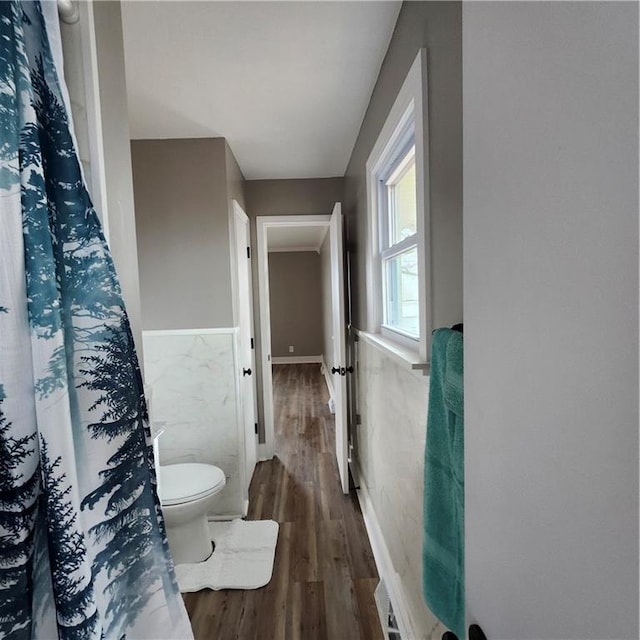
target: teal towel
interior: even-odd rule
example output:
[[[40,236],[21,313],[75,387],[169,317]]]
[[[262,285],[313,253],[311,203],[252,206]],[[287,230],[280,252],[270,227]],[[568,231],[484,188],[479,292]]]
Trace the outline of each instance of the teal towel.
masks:
[[[424,478],[423,592],[426,602],[433,613],[460,638],[465,638],[464,589],[464,442],[463,423],[464,417],[463,368],[463,338],[462,333],[448,329],[439,329],[432,335],[430,383]]]

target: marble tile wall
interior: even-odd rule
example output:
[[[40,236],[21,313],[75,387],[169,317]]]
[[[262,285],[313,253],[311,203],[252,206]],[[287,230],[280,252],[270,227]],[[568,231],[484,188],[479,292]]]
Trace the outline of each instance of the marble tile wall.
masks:
[[[358,400],[361,419],[358,434],[358,458],[361,475],[360,481],[365,484],[394,567],[399,577],[408,611],[420,638],[433,639],[441,637],[444,629],[427,608],[422,596],[422,533],[424,451],[426,435],[429,377],[402,367],[377,348],[361,339],[358,345]]]
[[[243,506],[240,472],[240,447],[237,412],[233,329],[223,333],[203,330],[197,333],[190,331],[143,331],[144,358],[146,385],[152,389],[151,421],[164,423],[164,432],[159,441],[160,463],[201,462],[216,465],[224,471],[227,481],[224,490],[220,493],[210,516],[239,515]]]

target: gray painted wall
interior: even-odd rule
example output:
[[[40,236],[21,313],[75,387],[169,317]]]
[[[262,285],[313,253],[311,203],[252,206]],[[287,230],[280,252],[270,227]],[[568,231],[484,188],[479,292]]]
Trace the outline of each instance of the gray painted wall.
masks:
[[[427,47],[429,130],[429,156],[430,172],[428,177],[431,220],[431,274],[433,303],[430,310],[434,328],[462,321],[462,67],[461,2],[404,2],[345,175],[344,213],[347,219],[347,235],[349,248],[353,251],[351,261],[353,283],[352,324],[363,330],[366,320],[366,283],[365,250],[367,235],[367,214],[365,164],[406,75],[420,48]]]
[[[431,310],[434,326],[450,325],[462,319],[462,17],[461,2],[404,2],[347,169],[343,210],[347,218],[347,242],[351,257],[353,326],[365,329],[366,305],[365,249],[367,240],[367,212],[365,164],[408,71],[421,47],[427,47],[429,118],[429,173],[431,221],[431,269],[433,304]],[[401,366],[374,347],[361,344],[358,387],[362,424],[357,427],[358,452],[362,483],[366,486],[392,562],[407,611],[411,637],[435,639],[442,637],[442,630],[422,599],[420,552],[422,535],[421,506],[428,379]],[[386,432],[391,405],[400,419],[391,442]]]
[[[322,289],[320,255],[315,252],[273,252],[268,254],[269,266],[269,281],[272,357],[307,356],[317,356],[323,354],[323,340]],[[290,354],[288,348],[291,344],[296,351]]]
[[[638,7],[636,3],[596,3],[466,3],[464,10],[464,147],[466,538],[468,613],[493,640],[638,639]]]
[[[157,329],[211,328],[233,326],[233,312],[232,307],[228,191],[241,199],[239,170],[232,175],[231,186],[227,189],[227,165],[232,165],[224,138],[211,139],[135,140],[131,143],[132,152],[143,325],[144,330]]]
[[[228,206],[232,208],[232,200],[235,199],[243,209],[246,209],[245,190],[245,179],[229,145],[225,139],[225,160],[226,182]]]
[[[322,215],[331,213],[334,203],[341,200],[343,193],[344,179],[340,178],[264,180],[250,180],[246,182],[245,189],[247,207],[251,219],[260,216],[303,215]]]
[[[259,216],[303,215],[326,215],[331,214],[335,202],[342,201],[344,184],[343,178],[323,178],[314,179],[252,180],[245,182],[246,212],[250,218],[252,247],[256,248],[256,227],[255,218]],[[258,275],[257,262],[254,258],[252,262],[252,270],[254,297],[254,323],[256,336],[256,362],[260,362],[262,350],[259,328],[260,316],[258,290]],[[259,367],[257,370],[256,382],[258,395],[258,412],[260,440],[264,441],[264,429],[262,383]]]

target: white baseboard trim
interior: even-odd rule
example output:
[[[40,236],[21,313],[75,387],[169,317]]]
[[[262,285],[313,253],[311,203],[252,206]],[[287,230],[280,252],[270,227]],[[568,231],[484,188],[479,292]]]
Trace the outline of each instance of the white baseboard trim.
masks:
[[[322,363],[322,355],[317,356],[290,356],[280,357],[272,356],[271,360],[273,364],[303,364]]]
[[[356,492],[358,497],[365,525],[380,578],[385,582],[401,636],[403,640],[417,640],[421,637],[418,632],[408,607],[403,588],[401,584],[399,574],[395,571],[391,557],[376,515],[370,495],[363,480],[363,474],[359,473],[361,480],[360,487]]]
[[[259,462],[267,461],[272,459],[274,454],[267,446],[266,443],[259,443],[257,451],[257,458]]]
[[[331,375],[323,355],[322,357],[322,363],[321,370],[324,376],[327,387],[331,399],[333,402],[334,396],[333,381]]]

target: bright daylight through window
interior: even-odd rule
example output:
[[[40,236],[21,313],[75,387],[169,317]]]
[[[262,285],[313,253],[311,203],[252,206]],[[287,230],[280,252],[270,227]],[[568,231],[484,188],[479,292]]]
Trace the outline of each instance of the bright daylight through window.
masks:
[[[415,145],[412,140],[411,148],[400,156],[391,174],[381,185],[383,196],[380,200],[382,241],[381,256],[383,275],[383,325],[415,339],[419,339],[419,309],[418,258],[416,224],[416,178]]]

